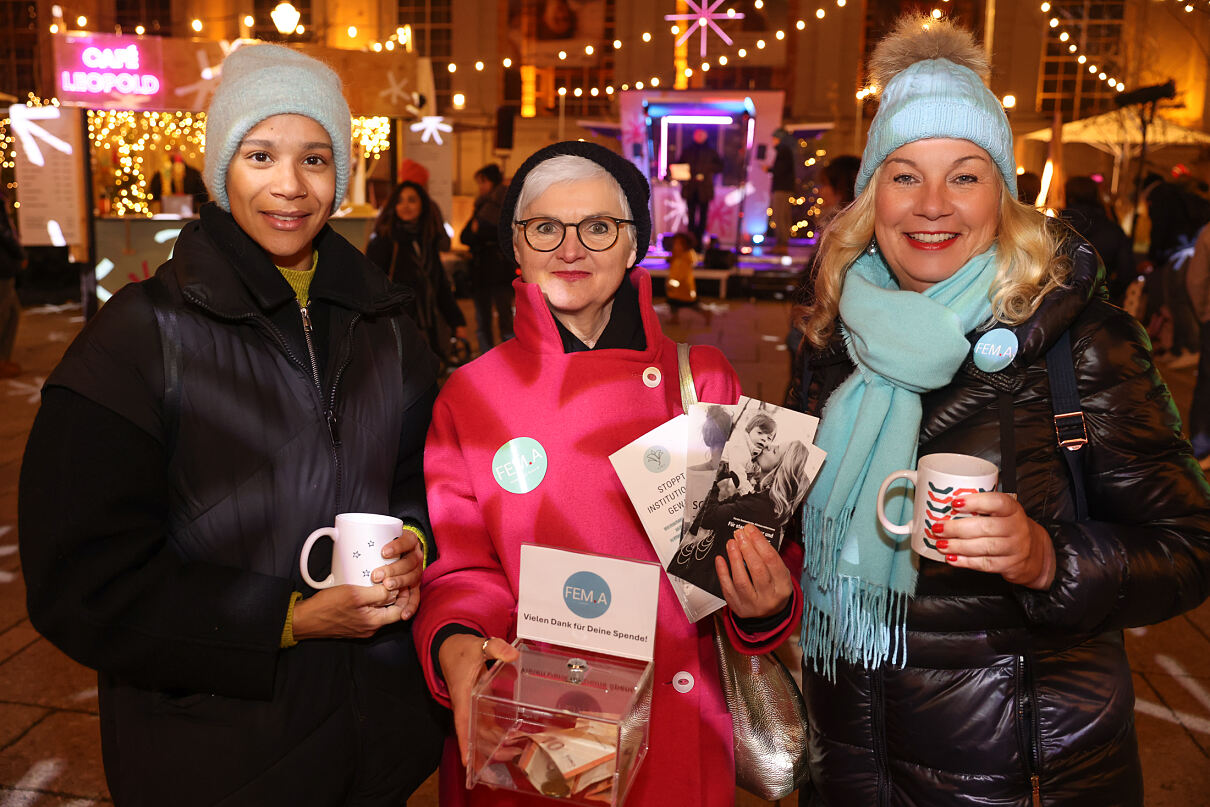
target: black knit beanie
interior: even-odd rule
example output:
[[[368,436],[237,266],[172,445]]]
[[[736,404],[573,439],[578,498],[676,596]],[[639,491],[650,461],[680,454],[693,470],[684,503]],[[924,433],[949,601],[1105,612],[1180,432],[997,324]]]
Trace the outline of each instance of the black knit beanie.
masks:
[[[542,148],[529,157],[514,174],[504,200],[499,226],[499,243],[501,250],[510,261],[516,263],[513,247],[512,230],[518,200],[527,174],[540,163],[557,156],[570,155],[585,158],[603,167],[618,183],[627,199],[636,228],[636,266],[648,252],[651,234],[651,217],[649,203],[650,190],[647,180],[635,165],[615,152],[594,143],[579,141],[564,141]]]

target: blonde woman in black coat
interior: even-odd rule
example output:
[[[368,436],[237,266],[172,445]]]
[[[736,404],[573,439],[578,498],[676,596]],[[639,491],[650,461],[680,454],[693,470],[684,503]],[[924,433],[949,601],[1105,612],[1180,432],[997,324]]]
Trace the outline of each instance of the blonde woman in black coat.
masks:
[[[856,201],[836,218],[824,237],[814,305],[802,326],[811,348],[807,410],[822,416],[816,441],[829,455],[804,508],[804,692],[810,718],[810,786],[800,790],[807,805],[1142,805],[1142,781],[1133,722],[1134,693],[1121,629],[1167,619],[1202,603],[1210,590],[1210,489],[1193,459],[1175,407],[1152,362],[1147,337],[1135,320],[1106,302],[1102,270],[1094,252],[1079,237],[1016,200],[1011,134],[999,104],[983,84],[987,63],[969,34],[940,21],[907,19],[874,52],[872,79],[884,91],[858,176]],[[944,562],[921,559],[880,528],[872,510],[886,474],[937,452],[971,453],[1000,468],[1000,491],[967,495],[953,507],[970,517],[945,522],[937,538]],[[1080,424],[1064,447],[1057,442],[1052,372],[1073,370],[1082,414],[1059,425]],[[1082,471],[1067,468],[1067,448],[1080,449]]]

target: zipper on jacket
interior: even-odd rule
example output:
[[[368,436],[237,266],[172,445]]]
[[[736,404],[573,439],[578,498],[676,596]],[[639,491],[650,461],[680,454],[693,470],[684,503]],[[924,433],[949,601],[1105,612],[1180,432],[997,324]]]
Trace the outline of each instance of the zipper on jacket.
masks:
[[[325,398],[319,373],[318,363],[313,340],[314,332],[307,305],[299,304],[305,341],[309,358],[312,377],[323,409],[323,415],[329,432],[334,471],[336,476],[336,493],[337,513],[341,510],[342,492],[341,488],[342,468],[339,449],[341,445],[337,421],[334,411],[335,391],[335,382],[330,397]]]
[[[890,804],[891,789],[890,784],[890,774],[887,757],[885,729],[885,695],[881,669],[872,669],[870,674],[871,720],[871,734],[878,779],[877,783],[878,805],[885,807]]]
[[[321,401],[325,401],[318,368],[317,356],[313,345],[313,329],[309,314],[308,308],[300,303],[300,309],[306,346],[307,348],[312,376]],[[325,402],[323,412],[328,428],[333,447],[339,447],[341,443],[333,405]],[[330,400],[334,403],[334,392]]]
[[[355,326],[361,318],[361,314],[354,314],[348,326],[343,343],[345,347],[344,354],[334,374],[325,413],[328,419],[329,427],[333,437],[335,468],[335,476],[336,500],[339,513],[343,508],[343,466],[338,449],[340,445],[335,416],[336,396],[344,372],[351,362],[351,354],[352,334]]]
[[[1030,786],[1031,798],[1031,807],[1041,807],[1040,778],[1040,768],[1038,752],[1038,739],[1036,735],[1036,705],[1034,697],[1032,676],[1029,671],[1027,657],[1020,654],[1017,658],[1015,678],[1017,698],[1018,737]]]

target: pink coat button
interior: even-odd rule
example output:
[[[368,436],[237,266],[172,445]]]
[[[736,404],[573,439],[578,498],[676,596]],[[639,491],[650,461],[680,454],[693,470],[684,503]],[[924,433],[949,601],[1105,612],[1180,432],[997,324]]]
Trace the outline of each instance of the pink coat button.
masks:
[[[660,385],[662,378],[662,374],[658,367],[650,366],[644,370],[642,377],[644,384],[650,388],[654,388]]]
[[[674,675],[672,682],[674,688],[678,693],[685,694],[691,691],[696,683],[693,675],[686,671],[680,671]]]

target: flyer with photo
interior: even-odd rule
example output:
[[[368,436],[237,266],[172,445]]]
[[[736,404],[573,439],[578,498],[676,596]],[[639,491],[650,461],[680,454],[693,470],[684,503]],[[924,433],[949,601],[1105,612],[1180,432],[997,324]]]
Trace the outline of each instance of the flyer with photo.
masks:
[[[610,459],[635,509],[662,566],[666,569],[680,547],[686,499],[686,460],[688,416],[680,415],[644,435],[610,455]],[[723,600],[680,578],[668,577],[689,620],[695,622],[725,605]]]
[[[725,545],[744,524],[754,524],[776,549],[780,546],[785,526],[800,507],[826,456],[813,442],[819,419],[802,413],[742,396],[736,405],[695,404],[688,415],[685,506],[681,537],[675,556],[665,563],[666,572],[721,598],[722,594],[713,558],[726,555]]]

